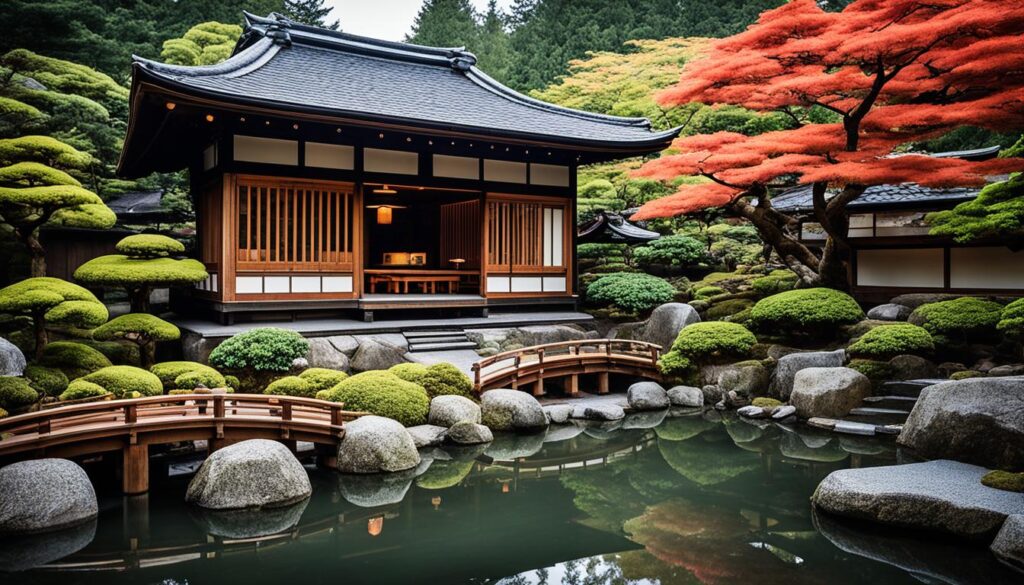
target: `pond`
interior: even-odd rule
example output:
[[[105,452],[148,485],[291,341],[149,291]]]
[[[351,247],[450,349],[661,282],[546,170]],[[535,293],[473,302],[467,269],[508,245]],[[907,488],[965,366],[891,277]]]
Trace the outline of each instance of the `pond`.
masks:
[[[713,412],[634,416],[617,428],[561,426],[537,436],[501,436],[485,450],[434,451],[418,474],[353,478],[309,466],[314,492],[310,500],[290,508],[254,514],[204,514],[182,502],[189,476],[181,475],[157,482],[148,496],[128,498],[102,493],[98,522],[67,533],[5,543],[0,554],[9,563],[47,565],[2,577],[5,583],[161,583],[342,583],[659,584],[844,583],[1019,583],[1019,576],[997,562],[983,546],[975,548],[843,522],[813,514],[808,499],[819,481],[836,468],[893,464],[898,457],[893,440],[833,435],[811,429],[743,421]]]

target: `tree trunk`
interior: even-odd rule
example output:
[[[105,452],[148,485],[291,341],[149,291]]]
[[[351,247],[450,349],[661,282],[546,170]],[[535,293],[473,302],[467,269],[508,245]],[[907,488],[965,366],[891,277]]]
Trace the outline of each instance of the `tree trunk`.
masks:
[[[800,279],[807,286],[820,286],[819,266],[821,261],[805,244],[785,232],[785,223],[791,219],[770,208],[770,202],[755,206],[742,199],[730,204],[730,211],[739,216],[747,219],[754,225],[763,241],[772,247],[783,261]]]
[[[144,285],[137,288],[133,288],[128,290],[130,302],[130,309],[132,313],[150,313],[150,305],[149,301],[152,290],[152,286]]]
[[[48,342],[45,317],[43,312],[37,312],[32,314],[33,324],[33,328],[35,344],[34,352],[35,360],[38,361],[42,358],[43,352]]]
[[[139,343],[140,355],[140,365],[142,369],[149,370],[155,363],[156,343],[152,341],[148,341],[143,343]]]
[[[42,277],[46,276],[46,262],[45,251],[34,229],[33,231],[23,238],[23,242],[30,254],[30,277]]]

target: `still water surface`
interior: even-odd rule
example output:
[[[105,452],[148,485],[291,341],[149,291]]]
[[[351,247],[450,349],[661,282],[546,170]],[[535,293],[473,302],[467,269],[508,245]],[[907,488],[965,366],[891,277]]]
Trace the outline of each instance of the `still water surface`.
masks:
[[[357,479],[309,467],[315,493],[308,502],[269,513],[206,514],[183,503],[188,476],[157,482],[149,496],[134,499],[102,495],[99,521],[74,532],[2,545],[0,556],[8,566],[45,565],[0,577],[2,583],[116,584],[283,583],[304,584],[466,583],[527,584],[669,584],[1021,583],[1021,576],[1000,565],[984,547],[972,548],[838,521],[812,513],[808,500],[819,480],[836,468],[893,464],[897,455],[892,441],[836,436],[807,429],[755,424],[710,413],[662,417],[658,415],[635,416],[617,427],[552,427],[545,436],[501,437],[485,450],[434,451],[415,474]]]

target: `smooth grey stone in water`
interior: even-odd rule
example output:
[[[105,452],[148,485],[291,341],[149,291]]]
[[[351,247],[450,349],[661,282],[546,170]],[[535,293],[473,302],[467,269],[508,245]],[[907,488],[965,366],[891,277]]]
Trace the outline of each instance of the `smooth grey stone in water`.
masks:
[[[667,392],[670,402],[672,406],[693,407],[703,407],[705,398],[703,391],[699,388],[681,385],[670,388]]]
[[[0,535],[38,533],[68,528],[95,518],[98,512],[97,498],[93,487],[85,471],[77,464],[68,460],[51,458],[17,462],[0,469]]]
[[[417,449],[428,447],[438,446],[443,443],[447,432],[447,428],[431,424],[424,424],[405,428],[412,438]]]
[[[189,485],[185,501],[210,509],[270,508],[289,505],[309,497],[312,491],[307,472],[293,454],[280,442],[262,439],[252,439],[224,447],[215,452],[206,459]]]
[[[546,428],[548,424],[543,408],[533,396],[521,390],[503,389],[497,389],[484,392],[481,399],[482,423],[495,431],[509,431],[538,432]]]
[[[627,400],[630,408],[638,411],[667,409],[670,405],[670,401],[667,393],[661,385],[652,381],[642,381],[631,385],[627,391]]]
[[[844,416],[862,403],[863,399],[871,394],[872,388],[870,380],[859,372],[846,367],[804,368],[796,373],[790,398],[790,404],[796,408],[798,416],[807,419],[818,417],[838,418]]]
[[[430,402],[428,420],[429,424],[445,427],[449,427],[461,421],[466,421],[479,424],[481,420],[481,407],[467,397],[452,395],[443,395],[433,398]]]
[[[462,421],[453,425],[449,428],[446,436],[447,440],[455,444],[470,445],[488,443],[493,440],[493,435],[490,429],[486,426],[468,421]]]
[[[803,369],[813,367],[841,367],[845,361],[845,350],[840,349],[835,351],[825,352],[808,352],[792,353],[779,357],[770,388],[772,395],[785,401],[789,400],[790,395],[797,372]]]
[[[401,424],[394,420],[379,416],[367,415],[345,424],[345,435],[338,447],[338,470],[343,473],[353,473],[357,474],[401,471],[414,468],[420,463],[420,457],[413,438]]]

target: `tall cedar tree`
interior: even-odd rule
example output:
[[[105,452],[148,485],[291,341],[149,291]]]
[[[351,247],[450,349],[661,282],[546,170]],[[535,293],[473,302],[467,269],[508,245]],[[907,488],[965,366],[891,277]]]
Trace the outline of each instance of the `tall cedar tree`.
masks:
[[[1024,29],[1024,5],[1015,0],[859,0],[838,13],[825,12],[812,0],[796,0],[762,15],[758,23],[742,33],[715,43],[707,58],[687,64],[680,83],[658,94],[663,106],[699,102],[738,105],[755,110],[784,112],[798,127],[751,136],[727,131],[681,138],[673,145],[680,152],[649,162],[639,171],[641,176],[664,179],[696,175],[709,179],[707,183],[682,186],[676,194],[645,204],[633,219],[667,217],[716,208],[749,220],[804,284],[847,288],[846,266],[849,254],[847,206],[872,185],[912,183],[933,187],[984,185],[986,176],[1024,168],[1024,159],[1006,158],[977,162],[909,154],[895,155],[904,145],[930,139],[966,125],[991,129],[1024,128],[1024,52],[1020,51],[1020,31]],[[814,214],[828,235],[820,253],[798,242],[795,219],[772,208],[771,195],[791,177],[812,187]]]
[[[425,0],[414,22],[412,31],[407,37],[407,41],[415,44],[441,47],[464,46],[470,48],[474,45],[478,37],[475,11],[468,0]]]
[[[324,0],[284,0],[284,14],[289,18],[300,23],[326,28],[333,30],[338,30],[340,24],[338,20],[329,23],[326,19],[332,10],[331,6],[324,6]]]
[[[512,55],[509,34],[506,27],[508,18],[497,6],[496,0],[489,0],[487,10],[484,14],[478,32],[478,41],[470,48],[478,58],[478,66],[489,75],[501,82],[505,82],[508,78]]]

